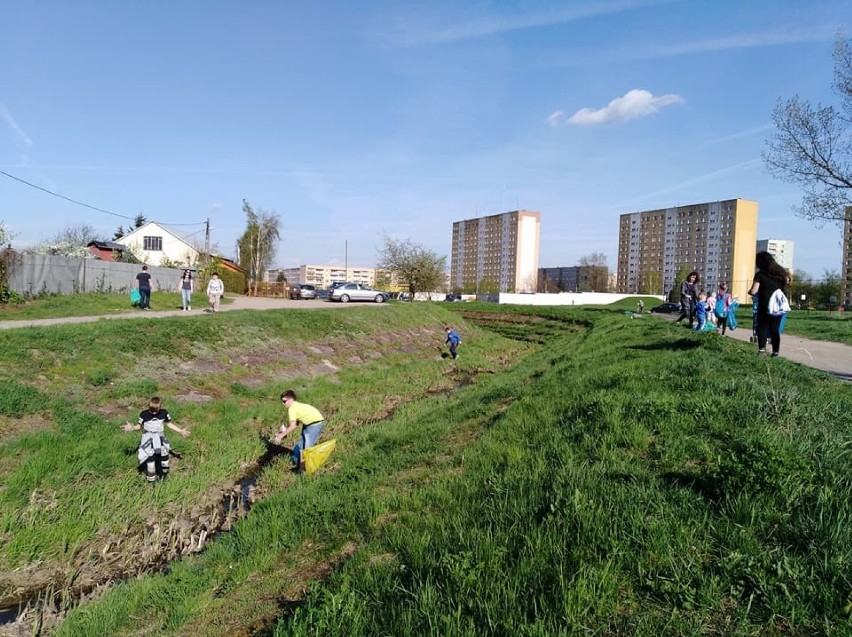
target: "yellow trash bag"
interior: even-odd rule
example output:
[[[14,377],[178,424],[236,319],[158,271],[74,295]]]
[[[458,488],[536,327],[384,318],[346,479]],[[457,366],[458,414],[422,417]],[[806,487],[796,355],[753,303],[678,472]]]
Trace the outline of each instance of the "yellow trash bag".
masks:
[[[310,475],[322,466],[331,454],[336,445],[336,439],[332,439],[321,443],[302,451],[302,459],[304,463],[305,473]]]

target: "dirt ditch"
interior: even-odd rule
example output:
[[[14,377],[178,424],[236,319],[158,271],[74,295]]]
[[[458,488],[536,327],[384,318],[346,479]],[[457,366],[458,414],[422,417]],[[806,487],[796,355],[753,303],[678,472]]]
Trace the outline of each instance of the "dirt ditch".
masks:
[[[265,452],[242,471],[232,484],[215,486],[199,497],[191,508],[165,507],[139,527],[125,529],[124,533],[96,536],[61,565],[36,562],[0,575],[0,637],[18,635],[47,634],[57,627],[70,609],[99,597],[115,583],[147,573],[167,569],[169,564],[185,556],[200,552],[216,534],[229,531],[234,523],[248,514],[253,504],[263,496],[256,488],[257,481],[269,466],[281,460],[288,461],[288,449],[267,443]],[[424,389],[423,394],[409,397],[389,396],[382,408],[360,424],[367,424],[392,418],[396,410],[404,404],[431,395],[450,392],[473,382],[478,374],[494,372],[485,368],[460,370],[454,366],[446,371],[448,383]],[[351,347],[336,347],[328,343],[306,358],[323,357],[313,367],[315,373],[333,373],[346,365],[357,365],[377,357],[378,351],[355,356]],[[385,336],[382,348],[390,347],[394,350],[415,351],[413,344],[424,340],[417,329],[418,334],[402,333]],[[190,401],[205,401],[207,397],[192,391],[180,398]],[[270,355],[262,361],[255,359],[254,364],[274,362]],[[507,365],[509,360],[499,360],[495,366]]]

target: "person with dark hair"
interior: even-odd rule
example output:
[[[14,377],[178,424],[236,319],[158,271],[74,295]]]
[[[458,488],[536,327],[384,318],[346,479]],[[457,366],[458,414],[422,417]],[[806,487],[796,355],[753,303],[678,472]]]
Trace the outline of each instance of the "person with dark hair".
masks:
[[[687,275],[686,279],[682,282],[680,292],[681,314],[676,322],[680,323],[683,319],[688,318],[690,328],[692,328],[696,312],[698,296],[698,292],[697,285],[699,281],[699,276],[696,271],[692,271]]]
[[[151,284],[151,276],[146,265],[142,265],[142,271],[136,275],[137,286],[140,296],[139,307],[143,310],[150,310],[150,305],[151,293],[152,289]]]
[[[207,294],[210,307],[207,311],[212,312],[218,312],[221,298],[224,293],[224,282],[219,277],[218,272],[213,272],[207,286]]]
[[[142,437],[137,452],[138,461],[140,469],[146,473],[148,483],[156,482],[157,478],[164,479],[169,475],[169,456],[171,449],[164,432],[165,426],[178,433],[185,438],[190,435],[189,430],[175,425],[168,411],[162,408],[162,403],[159,397],[155,396],[150,398],[148,408],[140,413],[137,424],[126,422],[123,428],[125,432],[137,430],[143,430]]]
[[[728,290],[727,284],[723,282],[719,284],[716,299],[716,304],[714,308],[714,312],[716,319],[716,333],[724,336],[729,325],[729,315],[732,298]]]
[[[191,269],[186,269],[181,277],[182,311],[191,311],[191,300],[193,289],[193,281]]]
[[[324,426],[324,418],[318,409],[305,403],[297,402],[294,390],[285,390],[280,397],[281,401],[288,410],[288,423],[281,425],[277,434],[272,438],[272,442],[277,445],[301,423],[302,431],[299,442],[292,449],[291,458],[295,466],[296,471],[304,471],[304,462],[302,456],[303,451],[316,445]]]
[[[449,344],[450,348],[450,353],[453,359],[456,360],[459,358],[457,352],[457,346],[461,343],[461,339],[458,333],[448,325],[445,329],[447,336],[445,344]]]
[[[756,254],[756,266],[757,270],[749,294],[756,297],[757,301],[756,319],[759,354],[766,354],[767,338],[771,341],[773,358],[779,356],[782,315],[771,315],[769,311],[770,300],[777,289],[784,292],[790,280],[789,273],[779,264],[769,252],[763,251]]]

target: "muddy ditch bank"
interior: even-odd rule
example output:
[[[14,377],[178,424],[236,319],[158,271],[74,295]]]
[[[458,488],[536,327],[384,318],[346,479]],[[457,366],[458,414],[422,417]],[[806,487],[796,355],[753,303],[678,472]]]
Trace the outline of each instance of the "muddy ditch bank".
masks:
[[[47,634],[58,626],[70,610],[100,596],[115,584],[147,573],[166,571],[171,563],[186,556],[201,552],[210,540],[219,534],[230,530],[233,524],[250,513],[253,504],[265,496],[255,486],[265,470],[277,462],[289,462],[290,448],[275,445],[264,439],[265,452],[247,466],[230,485],[212,487],[198,498],[192,508],[164,507],[140,526],[126,529],[122,533],[95,537],[62,564],[34,563],[0,575],[0,636]],[[355,427],[390,420],[400,406],[437,394],[448,395],[473,383],[479,374],[493,374],[495,369],[475,368],[461,370],[454,366],[446,370],[447,383],[425,388],[411,397],[390,396],[382,409],[361,423],[351,423]],[[505,366],[512,361],[500,357],[497,366]],[[157,488],[156,484],[150,486],[140,483],[141,488]],[[178,467],[179,459],[172,462]]]

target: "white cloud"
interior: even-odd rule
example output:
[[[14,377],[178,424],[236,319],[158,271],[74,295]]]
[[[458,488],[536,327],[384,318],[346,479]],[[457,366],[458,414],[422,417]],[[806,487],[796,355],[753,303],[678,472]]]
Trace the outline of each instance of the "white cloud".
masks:
[[[11,130],[18,135],[18,136],[25,145],[32,148],[34,145],[32,141],[28,136],[18,125],[12,116],[7,110],[3,104],[0,104],[0,116]]]
[[[555,127],[561,125],[564,119],[564,110],[558,110],[548,116],[547,120],[548,124]]]
[[[668,94],[656,97],[649,91],[642,89],[632,89],[622,97],[613,98],[606,107],[595,109],[586,107],[579,110],[565,121],[563,111],[557,111],[548,117],[548,122],[553,126],[569,124],[585,126],[620,123],[652,114],[664,107],[669,105],[684,102],[683,98],[675,94]]]

